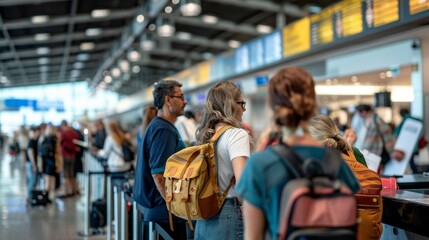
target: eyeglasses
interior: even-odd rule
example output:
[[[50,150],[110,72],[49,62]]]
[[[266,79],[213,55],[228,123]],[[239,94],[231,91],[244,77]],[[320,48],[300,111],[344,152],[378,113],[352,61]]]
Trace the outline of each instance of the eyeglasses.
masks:
[[[183,95],[177,96],[171,95],[170,97],[174,98],[178,98],[182,100],[182,101],[185,100],[185,96]]]
[[[246,102],[244,101],[238,101],[235,103],[242,105],[240,106],[244,109],[246,106]]]

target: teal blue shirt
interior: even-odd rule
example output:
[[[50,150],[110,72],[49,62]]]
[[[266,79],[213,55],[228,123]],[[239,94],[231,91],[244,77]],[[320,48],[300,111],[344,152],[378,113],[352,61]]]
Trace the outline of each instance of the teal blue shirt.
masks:
[[[279,220],[279,204],[282,190],[286,183],[293,178],[286,169],[286,165],[281,161],[283,161],[274,151],[270,146],[263,151],[256,153],[249,158],[246,164],[240,179],[236,188],[236,192],[245,200],[263,211],[272,237],[276,238],[278,230]],[[361,188],[353,173],[344,160],[338,174],[338,179],[341,179],[353,192],[357,192]],[[303,159],[313,158],[322,160],[326,152],[325,148],[308,146],[294,146],[293,150]]]

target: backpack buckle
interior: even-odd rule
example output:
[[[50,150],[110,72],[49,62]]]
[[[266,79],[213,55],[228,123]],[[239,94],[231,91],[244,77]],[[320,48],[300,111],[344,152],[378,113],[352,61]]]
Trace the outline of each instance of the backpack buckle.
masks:
[[[175,192],[173,193],[180,193],[182,181],[182,179],[180,179],[180,181],[179,179],[177,183],[176,183],[173,191]]]

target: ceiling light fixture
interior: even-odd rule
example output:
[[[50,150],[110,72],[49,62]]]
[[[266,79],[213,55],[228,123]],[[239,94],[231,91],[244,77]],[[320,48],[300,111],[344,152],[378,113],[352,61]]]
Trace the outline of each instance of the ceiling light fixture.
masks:
[[[91,50],[94,49],[95,46],[93,42],[83,42],[85,43],[81,43],[80,46],[80,50],[85,51]]]
[[[155,47],[155,42],[153,41],[151,36],[147,34],[144,34],[140,39],[140,46],[143,51],[150,51],[154,49]]]
[[[167,14],[172,12],[172,10],[173,10],[171,6],[166,6],[164,10],[166,12],[164,13],[168,13]]]
[[[49,53],[50,51],[51,50],[47,47],[40,47],[36,49],[36,53],[39,55],[44,55]]]
[[[229,39],[228,44],[231,48],[238,48],[241,44],[239,41],[235,40],[230,40]]]
[[[9,81],[7,77],[5,76],[1,76],[0,79],[0,83],[7,83]]]
[[[202,17],[202,21],[209,24],[216,24],[218,22],[218,18],[216,16],[210,15],[203,15]]]
[[[107,9],[96,9],[91,12],[91,16],[94,18],[102,18],[107,17],[110,13],[111,12]]]
[[[39,67],[39,71],[42,72],[47,72],[49,70],[49,66],[47,65],[43,65]]]
[[[49,20],[49,16],[47,15],[37,15],[39,16],[34,16],[31,18],[31,22],[34,24],[39,24],[47,22]]]
[[[141,69],[140,68],[138,65],[134,65],[136,66],[133,66],[132,71],[134,73],[139,73]]]
[[[128,61],[124,59],[125,60],[120,60],[119,63],[119,67],[122,71],[122,72],[126,73],[129,72],[130,66]]]
[[[183,16],[198,16],[201,12],[201,5],[199,0],[182,0],[181,2],[180,11]]]
[[[177,4],[181,1],[179,0],[172,0],[172,3],[176,5]]]
[[[121,74],[121,70],[118,68],[116,67],[111,70],[111,75],[115,78],[119,78]]]
[[[136,62],[136,61],[140,60],[140,53],[138,51],[134,50],[130,51],[129,51],[127,55],[128,60],[132,62]]]
[[[148,28],[150,31],[155,31],[156,29],[156,25],[152,23],[152,24],[149,25]]]
[[[69,73],[71,73],[71,77],[78,77],[80,74],[80,70],[76,69],[73,70]]]
[[[83,66],[86,65],[82,62],[76,62],[73,64],[73,68],[77,69],[81,69],[85,67]]]
[[[35,34],[34,37],[35,40],[38,41],[45,41],[49,39],[50,35],[51,34],[45,33],[38,33],[40,34]]]
[[[44,58],[40,58],[39,57],[38,62],[40,65],[44,65],[49,63],[49,58],[43,57]]]
[[[112,77],[110,76],[106,76],[104,79],[105,82],[108,83],[112,82]]]
[[[102,31],[102,29],[100,28],[88,28],[87,30],[86,28],[85,35],[88,36],[96,36],[101,35]]]
[[[260,24],[256,26],[256,28],[259,33],[266,34],[271,33],[273,29],[271,26],[267,25]]]
[[[177,38],[181,39],[182,40],[190,40],[192,37],[191,33],[185,32],[177,32],[176,34]]]
[[[175,32],[175,28],[171,19],[168,19],[158,18],[157,23],[158,27],[157,28],[157,32],[159,36],[164,37],[169,37],[173,36]]]
[[[136,17],[137,22],[141,23],[144,22],[145,18],[144,15],[141,14]]]
[[[80,53],[82,54],[78,54],[76,58],[78,61],[85,61],[89,60],[90,56],[89,54],[85,53]]]

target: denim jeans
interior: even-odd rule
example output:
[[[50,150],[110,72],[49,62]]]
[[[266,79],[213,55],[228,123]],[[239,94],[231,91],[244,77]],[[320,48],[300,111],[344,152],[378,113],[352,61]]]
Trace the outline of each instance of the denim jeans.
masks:
[[[194,239],[199,240],[211,240],[232,239],[243,240],[243,222],[242,215],[239,204],[236,199],[231,199],[229,198],[225,200],[224,205],[221,210],[219,214],[207,220],[198,220],[196,226],[194,235]]]
[[[26,162],[26,168],[27,182],[26,180],[27,186],[27,191],[28,197],[31,197],[31,192],[35,186],[36,184],[36,179],[37,175],[34,171],[33,173],[32,165],[30,162]]]

